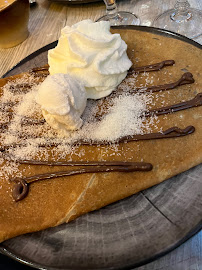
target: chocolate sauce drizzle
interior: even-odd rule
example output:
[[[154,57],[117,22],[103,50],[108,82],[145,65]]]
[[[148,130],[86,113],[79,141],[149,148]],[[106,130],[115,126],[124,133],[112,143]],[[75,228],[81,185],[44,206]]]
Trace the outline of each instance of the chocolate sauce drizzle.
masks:
[[[35,72],[48,71],[49,67],[49,65],[44,65],[46,66],[33,68],[32,67],[31,72]]]
[[[80,168],[72,170],[62,171],[51,173],[40,174],[29,177],[23,178],[15,178],[10,180],[14,183],[13,190],[12,194],[13,198],[16,202],[22,200],[28,195],[29,191],[29,185],[34,182],[38,181],[67,176],[69,176],[87,173],[91,173],[114,172],[124,172],[147,171],[151,171],[153,167],[152,164],[143,162],[122,162],[124,161],[110,162],[99,161],[93,162],[57,162],[39,161],[41,162],[33,161],[21,161],[21,163],[32,164],[36,165],[57,166],[85,166],[84,168]]]
[[[148,117],[150,117],[156,115],[156,116],[163,115],[171,113],[176,112],[183,110],[200,106],[202,106],[202,92],[200,92],[192,99],[187,101],[164,107],[153,109],[147,111],[143,113],[143,116]],[[101,120],[104,116],[105,115],[101,115],[97,114],[96,116],[97,120]]]
[[[6,130],[7,129],[9,124],[11,123],[9,122],[4,122],[6,123],[1,123],[0,126],[1,131],[2,130]]]
[[[167,114],[174,112],[176,112],[187,109],[200,106],[202,105],[202,92],[200,93],[199,93],[192,99],[187,101],[172,105],[155,109],[147,111],[144,114],[144,116],[148,117],[152,116],[157,115],[157,116]],[[45,123],[45,119],[39,119],[41,120],[35,119],[31,119],[27,117],[23,117],[21,125],[42,125]],[[0,124],[0,129],[5,129],[7,128],[9,123],[4,123]],[[98,115],[95,117],[100,121],[103,116]],[[85,143],[85,142],[86,141],[82,142]]]
[[[167,90],[171,90],[179,86],[187,84],[191,84],[194,83],[194,79],[192,74],[189,72],[187,72],[183,74],[180,79],[175,82],[167,84],[154,86],[146,87],[135,88],[134,90],[130,90],[129,93],[132,94],[136,93],[155,92],[163,91]],[[9,103],[4,103],[0,104],[0,111],[5,112],[10,112],[11,108],[16,104],[13,102],[7,102]],[[115,91],[112,95],[112,97],[114,93],[116,93]]]
[[[18,179],[20,180],[15,180],[15,185],[13,187],[12,195],[14,200],[17,202],[24,199],[28,194],[29,192],[29,186],[27,182],[23,179]]]
[[[202,92],[200,93],[199,93],[192,99],[185,102],[183,102],[168,106],[151,110],[150,110],[144,114],[146,115],[144,116],[149,117],[155,115],[162,115],[171,113],[176,112],[187,109],[200,106],[202,105]]]
[[[0,111],[5,112],[3,113],[7,112],[11,112],[10,111],[15,104],[17,103],[13,102],[9,101],[11,102],[0,103]]]
[[[21,123],[21,125],[42,125],[47,121],[44,119],[31,119],[28,117],[23,117]]]
[[[171,66],[175,64],[175,61],[173,60],[167,60],[157,63],[144,66],[132,68],[129,69],[128,74],[129,75],[133,73],[141,73],[153,71],[158,71],[165,67],[166,66]]]
[[[31,183],[38,181],[61,177],[81,174],[86,173],[117,172],[152,171],[152,164],[143,162],[106,162],[102,161],[88,162],[84,162],[80,161],[76,162],[61,162],[29,160],[17,160],[16,163],[33,165],[56,166],[83,166],[72,170],[61,171],[36,175],[24,178],[15,178],[10,180],[15,183],[14,184],[12,195],[16,202],[25,198],[29,192],[29,187]],[[144,140],[170,138],[185,136],[193,133],[196,129],[192,126],[188,126],[182,130],[178,127],[172,127],[162,132],[143,134],[144,135],[138,134],[131,136],[125,136],[120,138],[116,143]],[[199,93],[196,97],[188,101],[165,107],[155,109],[145,112],[146,117],[165,114],[195,107],[202,105],[202,93]],[[179,86],[186,84],[194,83],[193,75],[189,72],[185,72],[178,81],[167,84],[141,88],[137,88],[129,92],[134,93],[155,92],[174,89]],[[140,67],[132,68],[129,70],[128,75],[134,73],[138,74],[144,72],[157,71],[167,66],[171,66],[175,64],[175,60],[166,60],[159,63],[149,65]],[[91,145],[105,145],[110,143],[106,141],[91,141],[79,140],[74,144]],[[48,73],[48,65],[40,68],[34,68],[30,71],[38,76],[49,74]],[[45,120],[31,120],[28,118],[24,117],[22,121],[22,125],[37,124],[43,124]],[[13,104],[5,103],[7,104],[2,104],[0,110],[9,112]],[[8,145],[0,148],[1,153],[5,151],[11,147],[24,146],[21,144],[16,144],[14,145]],[[26,85],[21,85],[15,89],[11,86],[10,91],[19,93],[21,87],[25,89]],[[3,129],[7,127],[8,123],[5,123],[0,126]],[[39,146],[46,147],[47,143]],[[52,145],[48,144],[48,146],[58,146],[56,144]]]
[[[51,161],[24,160],[23,160],[16,161],[21,164],[37,165],[54,166],[82,166],[86,167],[72,170],[64,171],[60,171],[52,173],[48,173],[36,175],[24,178],[15,178],[10,180],[15,183],[13,187],[13,191],[12,193],[13,199],[17,202],[24,199],[28,195],[29,191],[29,185],[34,182],[38,181],[67,176],[69,176],[87,173],[115,172],[124,172],[145,171],[149,171],[153,168],[152,164],[143,162],[122,162],[124,161],[116,162],[106,162],[102,161],[82,162],[83,161],[71,162],[59,161],[55,162]],[[154,133],[141,135],[127,136],[121,138],[121,142],[139,140],[159,139],[164,138],[171,138],[176,137],[185,136],[194,132],[195,128],[192,126],[188,126],[187,128],[183,129],[176,127],[171,128],[161,133]]]
[[[152,92],[156,92],[170,90],[174,89],[179,86],[187,84],[191,84],[195,82],[195,81],[192,74],[189,72],[187,72],[183,74],[180,79],[175,82],[167,84],[154,86],[145,87],[137,88],[133,89],[135,90],[130,90],[129,93],[135,93],[140,92],[138,93]]]
[[[47,66],[33,68],[30,72],[35,78],[35,76],[38,77],[47,77],[45,76],[49,75],[49,65],[45,65]]]
[[[167,66],[171,66],[175,64],[175,61],[173,60],[166,60],[164,61],[144,66],[137,67],[131,68],[129,69],[128,74],[136,73],[140,73],[154,71],[158,71],[162,69]],[[32,72],[44,72],[48,71],[49,67],[47,64],[46,66],[33,68],[31,71]]]
[[[181,129],[177,127],[172,127],[164,131],[160,132],[144,134],[139,134],[128,136],[124,136],[119,138],[115,143],[124,143],[134,141],[146,140],[157,139],[161,139],[179,137],[189,135],[195,131],[195,128],[192,126],[188,126],[184,129]],[[86,145],[106,145],[110,143],[107,141],[85,141],[81,140],[80,139],[79,144]]]
[[[116,141],[115,140],[114,144],[119,143],[123,143],[135,141],[148,140],[161,139],[165,139],[179,137],[186,136],[193,133],[195,130],[194,126],[190,125],[183,129],[181,129],[178,127],[172,127],[164,131],[160,132],[144,134],[138,134],[129,136],[125,136],[121,137]],[[109,145],[109,141],[97,141],[95,140],[91,141],[80,140],[76,141],[72,144],[73,146],[78,145]],[[11,147],[15,148],[16,147],[25,146],[27,145],[19,144],[14,144],[10,145],[7,145],[0,147],[0,152],[4,153],[7,150]],[[59,143],[51,143],[47,144],[39,144],[39,147],[56,147],[61,144]],[[31,162],[30,160],[26,161],[27,160],[17,160],[17,162],[24,164],[24,163]],[[44,165],[40,163],[40,160],[38,164]],[[37,163],[38,161],[33,161]]]
[[[32,87],[29,83],[20,83],[16,85],[11,85],[9,88],[10,92],[14,94],[18,94],[22,93],[25,94],[29,92]]]

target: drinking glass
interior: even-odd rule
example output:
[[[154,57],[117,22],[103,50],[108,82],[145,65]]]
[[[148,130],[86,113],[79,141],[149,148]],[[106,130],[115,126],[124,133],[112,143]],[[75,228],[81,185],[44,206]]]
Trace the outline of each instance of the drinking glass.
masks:
[[[153,23],[152,26],[165,29],[168,30],[181,34],[188,37],[189,38],[195,38],[202,34],[202,11],[190,7],[188,0],[177,0],[173,9],[168,10],[156,18]]]
[[[105,15],[97,20],[98,21],[109,21],[111,26],[124,25],[139,25],[140,23],[140,21],[138,17],[134,14],[129,12],[123,11],[118,11],[117,7],[116,2],[115,0],[104,0],[104,2],[106,6],[106,15]]]
[[[30,9],[29,0],[0,0],[0,48],[10,48],[15,46],[19,44],[25,40],[28,36],[29,32],[28,32],[29,10]]]

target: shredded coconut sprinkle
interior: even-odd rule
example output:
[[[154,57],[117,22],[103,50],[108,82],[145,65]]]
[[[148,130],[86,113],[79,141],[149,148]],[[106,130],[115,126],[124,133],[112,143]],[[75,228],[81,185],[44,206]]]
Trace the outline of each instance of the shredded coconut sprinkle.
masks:
[[[81,140],[86,141],[106,141],[110,144],[104,147],[100,146],[103,154],[107,153],[107,149],[113,149],[113,155],[121,155],[117,147],[118,138],[129,135],[150,133],[156,119],[152,117],[148,118],[144,117],[144,113],[153,100],[153,96],[149,93],[133,94],[129,94],[129,90],[133,89],[136,77],[128,79],[130,83],[123,82],[117,89],[117,93],[104,99],[87,101],[87,106],[82,116],[83,122],[82,128],[76,131],[71,132],[57,131],[52,129],[44,120],[42,116],[40,107],[35,100],[39,83],[35,76],[27,75],[22,78],[7,83],[3,88],[3,93],[0,99],[1,104],[5,104],[7,109],[1,108],[1,124],[5,124],[8,126],[1,130],[1,134],[2,146],[9,146],[6,152],[12,160],[25,159],[41,159],[45,160],[52,159],[56,156],[61,159],[68,155],[70,160],[72,155],[78,155],[81,159],[85,154],[85,150],[80,148],[76,143]],[[4,174],[8,176],[14,173],[17,174],[17,165],[12,162],[7,162]]]

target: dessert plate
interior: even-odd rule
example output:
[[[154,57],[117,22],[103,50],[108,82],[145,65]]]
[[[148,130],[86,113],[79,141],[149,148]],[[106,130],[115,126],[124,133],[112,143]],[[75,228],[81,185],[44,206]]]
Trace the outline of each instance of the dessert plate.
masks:
[[[201,218],[202,214],[201,183],[202,165],[199,165],[160,184],[94,212],[84,215],[69,223],[65,224],[39,232],[20,236],[3,242],[0,246],[0,252],[14,259],[39,269],[72,269],[128,269],[142,265],[163,255],[181,244],[197,232],[202,228]],[[32,54],[23,60],[3,76],[9,76],[26,71],[34,67],[38,67],[47,63],[47,51],[55,46],[58,42],[53,42]],[[117,27],[114,29],[123,29],[127,31],[132,29],[141,31],[169,37],[173,39],[178,39],[190,44],[194,47],[202,48],[199,44],[182,36],[166,31],[158,29],[139,26],[129,26],[125,27]]]

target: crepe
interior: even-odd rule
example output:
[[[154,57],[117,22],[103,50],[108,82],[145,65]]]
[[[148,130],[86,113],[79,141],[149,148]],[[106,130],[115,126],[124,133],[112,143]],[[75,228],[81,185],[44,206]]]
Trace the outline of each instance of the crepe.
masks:
[[[13,183],[6,176],[5,168],[10,161],[3,161],[1,165],[0,200],[0,242],[18,235],[41,230],[70,221],[83,214],[97,209],[157,184],[173,176],[201,163],[202,159],[202,107],[200,106],[181,111],[156,117],[151,132],[163,131],[175,126],[182,129],[191,125],[195,127],[195,132],[183,137],[154,140],[143,140],[124,143],[116,143],[116,147],[107,145],[82,145],[74,149],[74,153],[66,155],[62,160],[85,161],[123,161],[152,163],[153,167],[152,171],[142,172],[115,172],[91,173],[55,178],[31,184],[28,196],[19,202],[15,202],[12,196]],[[175,89],[153,94],[153,101],[149,109],[153,109],[193,99],[202,90],[202,77],[200,65],[202,54],[200,49],[182,41],[155,34],[132,30],[117,30],[128,45],[128,55],[135,67],[160,62],[167,59],[175,59],[175,65],[166,67],[159,71],[145,74],[139,74],[134,77],[128,77],[123,84],[127,90],[132,80],[137,88],[145,84],[145,79],[152,85],[157,85],[177,81],[185,71],[190,71],[193,75],[196,83],[179,86]],[[42,165],[34,165],[20,164],[17,169],[12,171],[11,179],[20,173],[24,176],[60,171],[62,167],[56,166],[49,167]],[[23,77],[24,74],[0,80],[1,90],[8,81]],[[49,160],[58,160],[50,150]],[[32,80],[43,80],[43,76],[37,76],[37,72]],[[102,106],[110,106],[108,102],[104,100]],[[6,158],[3,150],[1,159]],[[40,156],[42,160],[47,157]],[[41,114],[38,119],[42,119]]]

